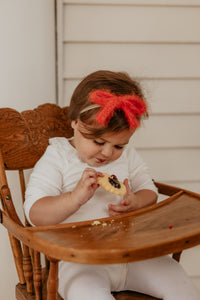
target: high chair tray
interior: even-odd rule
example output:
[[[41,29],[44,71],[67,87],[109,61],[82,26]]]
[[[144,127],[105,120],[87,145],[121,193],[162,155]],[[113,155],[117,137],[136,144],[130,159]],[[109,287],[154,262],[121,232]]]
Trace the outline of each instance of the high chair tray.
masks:
[[[200,195],[187,191],[179,191],[176,194],[161,202],[144,209],[118,216],[101,219],[82,222],[49,226],[27,227],[23,228],[19,226],[18,232],[12,232],[16,237],[22,240],[27,245],[56,259],[79,263],[101,264],[110,263],[122,263],[141,260],[178,252],[180,251],[200,244]],[[4,222],[9,221],[5,218]],[[8,223],[6,227],[10,227]]]

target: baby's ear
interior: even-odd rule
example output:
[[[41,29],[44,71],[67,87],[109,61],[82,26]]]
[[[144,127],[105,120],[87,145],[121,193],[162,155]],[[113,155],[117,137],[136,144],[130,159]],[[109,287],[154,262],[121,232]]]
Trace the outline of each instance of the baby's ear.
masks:
[[[71,123],[71,127],[74,129],[77,127],[78,121],[79,120],[73,120]]]

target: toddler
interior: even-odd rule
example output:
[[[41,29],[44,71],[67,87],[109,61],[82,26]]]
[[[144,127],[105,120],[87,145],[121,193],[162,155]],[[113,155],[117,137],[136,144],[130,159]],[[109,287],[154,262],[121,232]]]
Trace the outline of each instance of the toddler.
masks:
[[[24,206],[28,220],[34,225],[45,225],[81,221],[102,218],[136,210],[157,202],[157,191],[148,172],[148,168],[140,156],[129,142],[135,131],[139,127],[143,117],[148,116],[148,107],[140,86],[125,73],[106,71],[96,71],[82,80],[73,93],[69,109],[69,115],[74,133],[73,138],[68,139],[60,137],[50,139],[45,153],[37,163],[30,177],[26,192],[26,198]],[[60,261],[59,266],[59,292],[64,299],[71,300],[113,300],[112,291],[133,290],[148,294],[166,300],[200,300],[189,278],[178,263],[168,256],[143,261],[124,264],[92,265],[86,265]],[[97,181],[98,177],[102,177],[103,173],[115,174],[119,180],[123,182],[126,188],[126,194],[121,196],[110,193],[100,187]]]

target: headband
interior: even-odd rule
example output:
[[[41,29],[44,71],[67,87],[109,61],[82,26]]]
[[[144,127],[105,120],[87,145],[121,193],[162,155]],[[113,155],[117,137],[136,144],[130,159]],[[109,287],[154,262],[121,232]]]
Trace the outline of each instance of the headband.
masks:
[[[100,125],[106,126],[109,122],[113,115],[116,110],[121,110],[124,112],[126,119],[128,123],[131,128],[137,128],[141,122],[136,118],[146,114],[147,108],[145,102],[138,96],[134,94],[128,95],[116,95],[107,90],[95,90],[89,94],[89,98],[90,102],[95,103],[81,111],[81,113],[89,110],[94,108],[101,107],[99,113],[97,113],[96,118],[97,123],[102,124]]]

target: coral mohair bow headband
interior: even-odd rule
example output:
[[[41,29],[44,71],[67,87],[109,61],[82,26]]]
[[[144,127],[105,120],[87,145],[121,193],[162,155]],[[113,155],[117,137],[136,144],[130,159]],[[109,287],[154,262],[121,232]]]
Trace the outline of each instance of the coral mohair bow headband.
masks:
[[[100,112],[96,115],[96,119],[97,123],[102,124],[100,125],[106,126],[109,122],[113,115],[116,110],[122,110],[130,127],[132,128],[136,128],[138,127],[140,123],[137,117],[139,117],[146,113],[147,108],[145,102],[138,96],[133,93],[134,94],[128,95],[116,95],[107,90],[96,90],[92,92],[91,92],[89,96],[89,100],[94,103],[100,106],[101,108]]]

